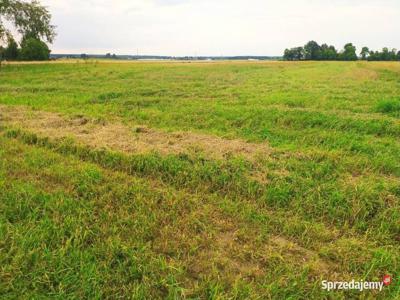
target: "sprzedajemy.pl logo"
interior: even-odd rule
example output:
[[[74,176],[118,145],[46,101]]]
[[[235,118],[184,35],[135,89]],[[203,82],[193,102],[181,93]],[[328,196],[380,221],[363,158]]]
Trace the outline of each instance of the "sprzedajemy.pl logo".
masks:
[[[368,290],[377,290],[382,291],[382,290],[384,286],[388,286],[392,283],[392,279],[390,275],[385,275],[382,281],[362,281],[364,280],[358,281],[353,280],[351,281],[331,281],[323,280],[322,283],[322,289],[329,291],[336,290],[357,290],[361,291]]]

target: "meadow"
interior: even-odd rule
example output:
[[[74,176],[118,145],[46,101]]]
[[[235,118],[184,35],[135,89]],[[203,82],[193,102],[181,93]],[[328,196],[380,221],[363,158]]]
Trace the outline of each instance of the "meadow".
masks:
[[[88,60],[31,64],[4,64],[0,71],[0,297],[7,299],[400,299],[400,62],[112,62]],[[321,288],[321,280],[342,281],[348,280],[381,281],[386,274],[393,276],[393,283],[380,291],[326,291]]]

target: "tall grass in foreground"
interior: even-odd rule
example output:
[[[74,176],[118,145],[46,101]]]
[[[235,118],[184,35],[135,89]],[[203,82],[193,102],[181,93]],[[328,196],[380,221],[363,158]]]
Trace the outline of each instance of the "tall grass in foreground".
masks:
[[[294,213],[288,214],[281,210],[272,211],[263,209],[240,197],[232,199],[188,186],[188,192],[172,189],[165,185],[164,177],[153,174],[154,179],[144,180],[128,174],[127,169],[120,169],[109,160],[107,166],[97,157],[97,162],[87,163],[81,160],[89,160],[78,151],[72,152],[33,136],[16,131],[8,131],[8,139],[1,138],[2,152],[1,192],[3,268],[1,274],[3,285],[1,289],[4,296],[91,298],[117,297],[146,299],[151,298],[178,298],[186,296],[206,298],[219,297],[225,298],[232,297],[243,299],[262,297],[303,299],[324,297],[318,282],[324,277],[339,272],[343,278],[379,278],[380,274],[397,265],[398,247],[378,246],[367,238],[354,232],[341,233],[314,222],[306,222]],[[278,234],[303,243],[316,251],[270,244],[270,239]],[[235,232],[236,241],[220,244],[226,233]],[[380,295],[396,295],[396,289],[390,288]],[[261,271],[252,271],[253,264],[260,265]],[[245,269],[235,269],[237,264],[243,264]],[[363,257],[356,256],[355,252],[363,253]],[[283,262],[279,255],[287,258]],[[226,252],[225,247],[234,252]],[[283,283],[278,278],[286,278]]]

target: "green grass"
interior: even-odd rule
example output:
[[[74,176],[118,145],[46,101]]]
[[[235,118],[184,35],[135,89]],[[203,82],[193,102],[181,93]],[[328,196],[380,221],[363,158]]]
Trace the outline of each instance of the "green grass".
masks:
[[[400,63],[341,62],[261,63],[102,63],[89,61],[63,64],[8,64],[0,72],[0,104],[58,113],[68,118],[78,115],[108,123],[121,122],[131,129],[141,124],[163,132],[185,131],[221,136],[226,144],[237,138],[253,143],[267,143],[271,149],[269,155],[251,160],[245,155],[216,159],[200,153],[129,153],[93,147],[69,137],[59,139],[27,127],[12,125],[0,110],[0,297],[5,298],[47,298],[90,299],[94,298],[173,299],[332,299],[363,298],[395,299],[400,297],[400,121],[399,117]],[[327,293],[321,289],[321,280],[380,280],[386,273],[394,276],[393,284],[380,293],[341,291]]]
[[[397,116],[400,111],[400,99],[395,99],[397,100],[387,101],[383,101],[378,103],[377,108],[377,112],[386,113],[397,113]]]

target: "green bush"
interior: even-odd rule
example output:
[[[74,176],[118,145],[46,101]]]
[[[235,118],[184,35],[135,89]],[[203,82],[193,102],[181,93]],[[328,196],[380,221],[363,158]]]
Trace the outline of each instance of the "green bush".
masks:
[[[385,100],[387,101],[383,101],[379,102],[376,108],[376,111],[382,113],[389,113],[400,112],[400,101],[398,100]]]
[[[33,38],[27,38],[29,39],[24,40],[21,45],[20,55],[20,59],[30,61],[35,60],[39,61],[48,60],[49,58],[50,51],[47,45],[43,42],[37,39]]]

